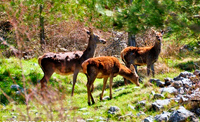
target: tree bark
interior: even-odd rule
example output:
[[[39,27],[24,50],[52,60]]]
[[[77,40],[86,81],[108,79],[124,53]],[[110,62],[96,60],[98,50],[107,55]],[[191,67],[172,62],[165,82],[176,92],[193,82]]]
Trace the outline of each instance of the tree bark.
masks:
[[[136,46],[135,34],[133,34],[130,32],[128,32],[128,46]]]
[[[41,49],[44,50],[45,44],[45,39],[44,26],[44,18],[41,14],[43,9],[43,5],[40,5],[39,9],[40,13],[40,19],[39,17],[40,21],[40,39]]]

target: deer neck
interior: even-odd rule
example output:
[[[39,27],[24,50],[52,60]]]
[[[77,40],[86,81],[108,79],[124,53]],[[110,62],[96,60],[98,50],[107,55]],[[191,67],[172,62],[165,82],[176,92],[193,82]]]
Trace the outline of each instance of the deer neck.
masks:
[[[96,44],[92,36],[90,36],[87,48],[86,49],[83,53],[83,56],[82,54],[80,61],[81,59],[81,63],[88,59],[89,58],[93,57],[94,55],[95,50],[96,46]]]
[[[130,79],[130,77],[132,74],[131,70],[126,67],[122,65],[120,67],[119,75],[120,75],[127,79]]]
[[[153,47],[153,51],[154,49],[156,53],[159,54],[161,50],[161,41],[156,40],[154,46]]]

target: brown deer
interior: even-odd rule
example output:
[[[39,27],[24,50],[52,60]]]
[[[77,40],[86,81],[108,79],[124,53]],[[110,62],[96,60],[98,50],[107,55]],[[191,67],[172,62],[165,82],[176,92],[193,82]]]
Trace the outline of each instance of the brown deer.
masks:
[[[121,57],[123,61],[127,67],[130,67],[130,64],[133,64],[137,73],[137,66],[146,65],[147,65],[147,74],[149,77],[150,71],[150,67],[152,72],[153,78],[154,76],[154,64],[157,60],[161,50],[161,45],[162,37],[164,32],[163,31],[159,32],[157,32],[152,29],[156,36],[156,40],[154,46],[146,47],[135,47],[131,46],[126,48],[121,51]],[[125,79],[125,83],[126,85],[126,81]]]
[[[85,73],[87,77],[87,87],[88,101],[88,105],[91,105],[90,100],[90,96],[93,104],[95,103],[93,97],[91,93],[93,89],[93,82],[94,82],[96,78],[103,78],[103,86],[102,93],[100,96],[100,100],[102,100],[103,94],[106,86],[107,80],[110,76],[110,99],[112,99],[112,87],[113,77],[117,76],[118,74],[129,80],[133,83],[134,83],[138,86],[140,85],[139,82],[139,78],[137,74],[133,65],[131,65],[130,69],[120,63],[118,59],[114,57],[110,56],[101,56],[103,57],[99,57],[91,58],[83,62],[82,65],[83,73]]]
[[[86,33],[90,35],[88,45],[85,51],[84,52],[80,51],[71,52],[53,53],[54,52],[45,53],[44,55],[39,57],[38,62],[42,69],[44,73],[44,77],[41,80],[41,89],[45,88],[48,80],[49,80],[53,73],[55,72],[59,74],[64,75],[73,74],[73,83],[71,96],[73,96],[74,92],[74,87],[76,83],[77,76],[80,70],[82,72],[81,66],[82,62],[83,62],[89,58],[93,57],[94,55],[95,49],[97,45],[102,43],[105,44],[106,42],[105,40],[100,38],[98,35],[94,34],[91,28]]]

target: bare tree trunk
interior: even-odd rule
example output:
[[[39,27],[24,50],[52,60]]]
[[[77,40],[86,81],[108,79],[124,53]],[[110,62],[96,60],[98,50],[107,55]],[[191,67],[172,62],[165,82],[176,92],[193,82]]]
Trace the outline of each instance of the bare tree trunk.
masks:
[[[135,34],[133,34],[130,32],[128,32],[128,46],[136,46]],[[132,4],[133,0],[129,0],[129,4]]]
[[[133,34],[130,32],[128,32],[128,46],[136,46],[135,34]]]
[[[40,9],[40,19],[39,17],[40,21],[40,38],[41,50],[43,51],[45,47],[45,40],[44,27],[44,18],[41,14],[43,9],[43,5],[40,4],[39,11]]]

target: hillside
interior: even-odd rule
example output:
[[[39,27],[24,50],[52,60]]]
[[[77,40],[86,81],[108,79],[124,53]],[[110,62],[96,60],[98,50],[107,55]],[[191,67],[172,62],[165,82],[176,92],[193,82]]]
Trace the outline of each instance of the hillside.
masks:
[[[134,0],[136,1],[128,0],[124,1],[120,0],[57,0],[51,1],[31,0],[7,1],[4,0],[0,2],[0,84],[0,121],[75,121],[79,122],[92,121],[146,121],[150,122],[157,121],[193,121],[198,122],[200,119],[200,51],[200,25],[199,16],[200,1],[194,0],[188,1],[166,0],[152,0],[146,1]],[[158,41],[156,33],[152,30],[159,32],[164,32],[160,41],[161,47],[161,51],[156,62],[154,63],[155,77],[147,76],[147,65],[137,67],[140,83],[139,87],[132,83],[124,84],[124,78],[118,75],[113,79],[113,99],[109,99],[109,82],[107,82],[106,89],[103,96],[104,100],[100,102],[100,96],[103,86],[103,79],[96,79],[94,83],[94,89],[92,93],[95,103],[94,105],[88,106],[87,95],[87,77],[82,73],[78,74],[73,98],[71,95],[73,82],[73,74],[65,75],[60,75],[55,73],[51,76],[47,85],[47,90],[42,91],[40,82],[44,74],[38,63],[38,57],[48,52],[55,52],[55,54],[46,56],[49,62],[54,61],[55,65],[48,65],[47,68],[51,68],[60,67],[60,72],[64,71],[65,63],[71,60],[79,62],[82,55],[77,51],[96,49],[91,53],[94,57],[105,56],[113,56],[118,58],[121,64],[125,65],[121,58],[120,53],[123,49],[129,46],[146,47],[154,46]],[[102,39],[106,40],[106,44],[96,44],[96,43]],[[64,52],[74,52],[63,58]],[[93,47],[87,48],[90,41],[94,43]],[[69,69],[73,69],[74,63]],[[150,56],[154,55],[151,52]],[[138,54],[143,52],[136,52]]]

